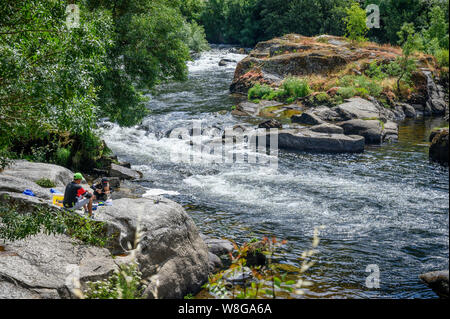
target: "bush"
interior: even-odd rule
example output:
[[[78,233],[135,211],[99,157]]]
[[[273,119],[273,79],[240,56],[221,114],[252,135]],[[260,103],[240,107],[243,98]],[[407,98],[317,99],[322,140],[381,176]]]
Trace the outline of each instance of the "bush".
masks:
[[[294,77],[288,77],[283,81],[282,88],[282,95],[286,97],[295,98],[293,99],[305,97],[311,93],[311,90],[307,81],[303,79],[301,79]]]
[[[356,91],[354,87],[341,87],[337,92],[337,94],[341,96],[343,99],[347,99],[355,96],[357,92]]]
[[[249,91],[248,94],[248,98],[249,100],[260,99],[265,99],[265,97],[267,97],[272,94],[273,91],[271,87],[265,84],[262,85],[258,83],[259,84],[255,84]]]
[[[356,95],[357,95],[363,98],[367,98],[369,95],[369,91],[367,89],[363,88],[356,88]]]
[[[42,187],[47,188],[51,188],[56,186],[56,184],[54,182],[47,178],[42,178],[40,179],[35,181],[35,183]]]
[[[377,97],[381,94],[382,90],[382,87],[375,81],[368,78],[364,76],[359,76],[355,78],[354,84],[356,88],[360,88],[364,89],[372,96]]]
[[[65,148],[58,148],[56,152],[55,159],[55,163],[62,166],[68,166],[70,158],[71,153],[69,149]]]
[[[0,149],[0,172],[4,170],[7,167],[12,164],[13,160],[12,161],[13,155],[13,154],[6,150],[2,149]]]
[[[382,80],[388,76],[382,71],[381,65],[380,67],[377,63],[377,61],[372,61],[374,62],[370,63],[368,68],[365,72],[365,73],[368,77],[373,78],[377,80]]]
[[[105,226],[103,222],[96,221],[71,213],[63,211],[55,212],[43,207],[37,207],[32,213],[28,214],[19,213],[17,206],[3,205],[0,208],[0,239],[12,241],[24,239],[42,232],[46,234],[66,234],[81,241],[86,244],[93,245],[101,247],[105,247],[110,238],[106,237]]]
[[[120,270],[111,275],[109,278],[101,281],[91,282],[87,282],[87,288],[85,292],[86,299],[142,299],[145,286],[144,285],[141,277],[142,273],[139,271],[137,262],[120,266]]]
[[[320,103],[329,102],[330,98],[328,94],[324,92],[323,92],[319,93],[319,94],[315,96],[316,101]]]
[[[368,30],[366,23],[366,11],[360,7],[359,3],[353,2],[350,8],[345,9],[347,15],[342,19],[345,24],[346,28],[346,35],[350,40],[358,42],[362,42],[367,40],[366,37]]]
[[[377,81],[369,78],[363,75],[359,76],[354,76],[348,75],[341,78],[343,79],[338,80],[338,85],[342,87],[338,92],[340,94],[345,98],[350,98],[347,96],[354,94],[351,96],[360,95],[358,96],[370,95],[374,97],[379,97],[383,89],[381,85],[377,83]]]
[[[331,97],[325,92],[321,92],[314,96],[310,96],[308,100],[309,100],[309,102],[315,105],[322,104],[327,104],[327,105],[331,103]]]
[[[203,27],[199,25],[194,21],[191,23],[185,23],[183,33],[184,40],[190,50],[198,53],[210,49],[209,45],[205,37],[205,31]]]
[[[392,77],[398,77],[401,73],[401,67],[398,60],[396,60],[391,62],[385,67],[385,71],[387,74],[388,75]]]
[[[441,50],[437,50],[435,54],[436,59],[440,67],[449,67],[449,50],[443,49],[439,49]]]
[[[81,170],[88,171],[94,168],[100,168],[103,164],[100,160],[105,156],[109,155],[111,152],[103,142],[98,136],[91,132],[88,132],[83,134],[73,137],[74,141],[71,151],[72,156],[70,166],[75,170]]]

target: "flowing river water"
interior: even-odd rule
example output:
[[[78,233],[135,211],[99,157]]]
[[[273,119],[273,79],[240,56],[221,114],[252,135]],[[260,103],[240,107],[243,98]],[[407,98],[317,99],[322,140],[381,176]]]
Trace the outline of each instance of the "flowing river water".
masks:
[[[246,56],[229,53],[227,47],[215,47],[188,64],[189,76],[188,82],[159,85],[148,106],[152,112],[139,127],[121,128],[113,124],[103,129],[104,138],[112,150],[123,160],[131,162],[134,168],[144,172],[144,179],[138,182],[148,189],[148,194],[161,194],[182,204],[202,232],[214,237],[229,238],[241,243],[255,237],[272,236],[289,241],[279,262],[297,266],[302,252],[310,248],[314,227],[324,225],[315,265],[306,276],[314,282],[314,286],[305,291],[308,298],[436,298],[435,294],[418,279],[419,274],[430,271],[448,269],[449,247],[449,170],[429,162],[427,138],[431,129],[442,124],[442,119],[419,119],[406,121],[400,124],[398,143],[367,147],[363,154],[331,155],[280,151],[277,170],[268,167],[193,163],[176,163],[170,160],[170,153],[187,147],[185,141],[163,137],[164,133],[175,127],[190,126],[193,120],[197,120],[207,127],[223,127],[243,123],[244,119],[233,117],[229,111],[238,101],[228,91],[237,62]],[[366,288],[366,266],[376,264],[380,271],[380,289]],[[223,57],[235,61],[221,67],[217,64]]]

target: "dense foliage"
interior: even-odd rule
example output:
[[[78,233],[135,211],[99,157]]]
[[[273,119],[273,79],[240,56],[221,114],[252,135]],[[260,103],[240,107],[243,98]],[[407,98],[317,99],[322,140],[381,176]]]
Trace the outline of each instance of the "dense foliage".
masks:
[[[415,44],[427,53],[433,54],[442,68],[449,68],[448,0],[203,0],[47,0],[4,0],[0,9],[0,168],[8,164],[7,157],[19,157],[37,161],[46,161],[77,168],[87,162],[92,166],[101,164],[100,158],[109,152],[93,132],[99,118],[106,118],[126,126],[136,125],[149,111],[145,95],[161,82],[185,80],[187,75],[186,61],[190,58],[190,53],[208,49],[206,39],[215,43],[232,43],[248,46],[288,33],[296,33],[308,36],[323,34],[346,36],[354,40],[362,40],[366,37],[373,41],[404,46],[400,31],[406,22],[415,36]],[[370,3],[380,7],[380,29],[364,29],[364,9]],[[76,3],[80,9],[79,27],[72,28],[66,24],[68,3]],[[411,68],[411,60],[406,53],[407,59],[397,61],[397,76],[403,81]]]
[[[346,33],[346,25],[342,20],[347,14],[347,10],[356,2],[352,0],[211,0],[207,1],[197,0],[198,3],[203,3],[203,13],[198,21],[204,25],[208,40],[212,42],[221,42],[238,44],[246,46],[251,46],[260,41],[265,40],[288,33],[296,33],[308,36],[323,34],[342,35]],[[438,7],[443,12],[442,16],[448,24],[448,0],[363,0],[357,1],[363,9],[370,4],[377,4],[380,9],[380,29],[372,28],[367,35],[376,42],[396,44],[398,40],[397,33],[405,22],[414,24],[417,31],[427,28],[435,19],[436,15],[432,13],[433,8]],[[440,27],[440,35],[445,33]]]
[[[148,112],[144,94],[159,83],[169,80],[184,80],[187,74],[186,61],[190,58],[189,51],[199,51],[207,48],[203,27],[193,21],[200,16],[194,0],[187,10],[182,0],[116,0],[112,1],[94,0],[67,1],[63,0],[40,1],[36,0],[8,0],[3,2],[0,11],[0,157],[3,163],[6,154],[15,153],[17,157],[24,157],[32,160],[53,161],[68,165],[74,164],[72,159],[79,151],[77,162],[98,159],[101,153],[79,142],[87,141],[94,147],[101,144],[97,137],[91,134],[99,117],[105,117],[127,126],[137,124]],[[66,11],[67,4],[74,2],[79,6],[79,26],[72,27],[65,22],[72,13]]]
[[[25,239],[40,233],[51,234],[66,234],[86,244],[102,247],[105,247],[109,239],[106,234],[105,224],[76,214],[63,211],[58,212],[52,211],[44,207],[38,207],[32,212],[27,214],[19,211],[20,209],[14,206],[2,204],[0,206],[0,240],[5,241],[12,241]]]

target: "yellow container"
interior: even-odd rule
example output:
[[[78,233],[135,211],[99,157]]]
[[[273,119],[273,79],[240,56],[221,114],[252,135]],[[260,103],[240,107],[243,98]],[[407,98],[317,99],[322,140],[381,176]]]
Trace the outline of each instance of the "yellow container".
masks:
[[[64,195],[59,194],[55,194],[54,196],[53,194],[53,205],[59,206],[60,207],[64,207],[63,205]]]

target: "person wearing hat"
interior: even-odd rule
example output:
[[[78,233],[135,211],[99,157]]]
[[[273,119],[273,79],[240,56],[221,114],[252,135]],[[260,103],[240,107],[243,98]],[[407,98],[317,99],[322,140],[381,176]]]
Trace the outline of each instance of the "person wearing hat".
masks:
[[[94,195],[96,200],[106,201],[108,199],[108,195],[113,191],[109,184],[109,182],[108,178],[104,177],[103,177],[100,182],[91,186],[91,187],[94,191]]]
[[[80,185],[82,180],[84,179],[81,173],[75,173],[74,176],[73,181],[66,186],[64,196],[63,204],[65,208],[70,209],[80,209],[83,207],[88,212],[90,217],[92,217],[92,203],[94,198],[91,193],[83,189],[84,188]]]

